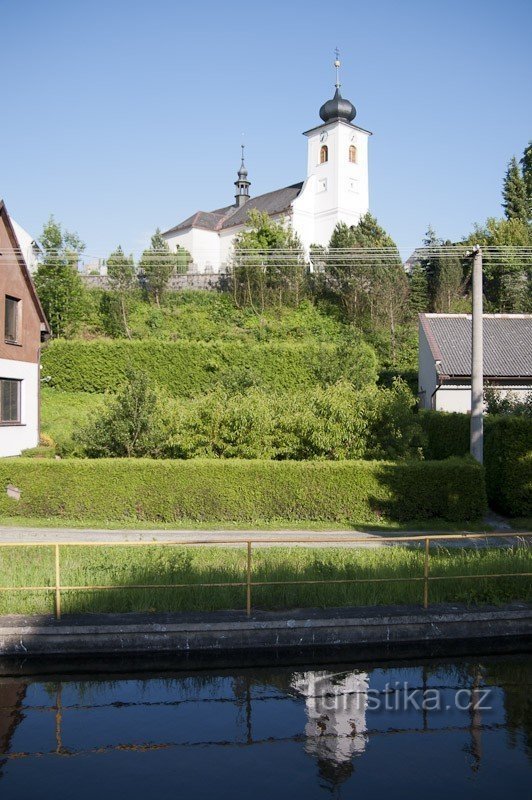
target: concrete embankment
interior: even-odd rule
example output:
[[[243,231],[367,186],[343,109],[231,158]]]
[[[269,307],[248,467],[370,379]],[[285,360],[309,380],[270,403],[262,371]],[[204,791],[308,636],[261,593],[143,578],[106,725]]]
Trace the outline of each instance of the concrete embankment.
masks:
[[[426,610],[415,606],[326,609],[302,609],[286,612],[255,612],[249,617],[239,611],[199,613],[104,614],[68,615],[59,621],[50,616],[0,616],[0,656],[75,656],[141,654],[169,654],[185,660],[192,654],[217,656],[228,654],[286,653],[290,651],[332,651],[344,647],[356,654],[372,654],[382,657],[405,651],[410,655],[443,654],[452,649],[465,653],[509,652],[529,648],[532,643],[532,604],[514,603],[503,606],[481,606],[435,605]]]

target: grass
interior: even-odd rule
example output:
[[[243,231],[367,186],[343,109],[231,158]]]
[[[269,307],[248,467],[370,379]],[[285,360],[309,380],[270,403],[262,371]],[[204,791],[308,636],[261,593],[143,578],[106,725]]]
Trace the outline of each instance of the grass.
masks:
[[[98,517],[88,517],[77,518],[49,516],[39,517],[25,516],[0,516],[0,526],[27,528],[58,528],[114,530],[167,530],[184,530],[271,531],[275,530],[310,531],[353,531],[390,533],[411,532],[477,532],[492,531],[492,526],[481,521],[477,522],[468,521],[454,522],[437,518],[430,520],[412,520],[401,523],[390,521],[383,521],[378,525],[339,523],[331,521],[326,523],[314,520],[285,520],[281,519],[272,521],[257,520],[252,523],[246,523],[230,521],[223,522],[215,522],[192,520],[180,520],[167,523],[153,521],[131,520],[115,521]],[[532,526],[531,520],[529,527],[521,526],[519,530],[530,530]]]
[[[245,587],[198,587],[198,583],[224,583],[245,581],[246,547],[200,546],[120,546],[83,547],[63,546],[61,550],[61,581],[63,585],[127,587],[132,584],[153,584],[184,583],[188,588],[160,589],[109,588],[99,591],[65,591],[62,596],[63,613],[242,609],[245,605]],[[423,552],[419,548],[393,547],[374,550],[335,548],[285,547],[255,548],[252,575],[255,581],[349,580],[355,578],[397,578],[397,583],[342,584],[259,587],[253,588],[253,607],[262,609],[393,604],[421,604],[423,587],[422,581],[410,582],[406,579],[423,576]],[[446,576],[452,579],[430,584],[430,602],[492,603],[497,604],[513,600],[532,601],[531,579],[523,577],[457,579],[452,576],[532,571],[532,549],[522,546],[511,548],[496,548],[480,550],[435,548],[431,554],[431,576]],[[54,548],[30,547],[5,547],[0,550],[0,586],[54,586]],[[53,592],[0,592],[0,613],[50,613],[53,608]]]
[[[78,428],[86,422],[90,413],[95,410],[105,402],[105,396],[86,392],[63,392],[44,386],[41,391],[41,433],[48,435],[59,447],[70,447],[74,430]]]

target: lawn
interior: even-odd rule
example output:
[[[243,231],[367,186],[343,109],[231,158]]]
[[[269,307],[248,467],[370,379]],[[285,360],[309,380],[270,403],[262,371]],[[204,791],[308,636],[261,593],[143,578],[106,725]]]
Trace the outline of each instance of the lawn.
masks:
[[[362,531],[386,533],[411,532],[415,533],[458,532],[492,532],[492,526],[483,521],[468,521],[456,522],[438,518],[427,520],[409,520],[401,523],[384,519],[380,524],[350,524],[346,522],[278,519],[272,520],[256,520],[251,523],[247,523],[228,520],[223,522],[217,521],[186,519],[164,522],[147,520],[111,520],[96,516],[71,517],[45,516],[40,517],[19,515],[7,516],[0,515],[0,527],[17,528],[47,528],[88,530],[93,529],[113,531],[130,530],[147,531],[151,530],[172,531],[202,530],[209,531],[307,531]],[[529,531],[532,527],[532,519],[528,525],[520,524],[519,531]]]
[[[202,587],[197,584],[244,582],[246,573],[246,547],[171,545],[78,547],[65,545],[61,547],[61,584],[73,586],[96,585],[110,587],[99,591],[82,590],[66,591],[62,594],[63,613],[241,609],[245,607],[245,586]],[[339,581],[328,585],[304,584],[253,588],[253,607],[262,609],[393,604],[418,604],[422,602],[423,582],[407,580],[422,577],[424,554],[420,548],[398,546],[373,550],[337,548],[284,547],[254,548],[252,560],[252,581]],[[430,583],[430,602],[501,603],[513,600],[532,601],[532,589],[529,577],[475,578],[459,579],[453,576],[532,572],[532,550],[524,545],[511,548],[495,548],[482,550],[434,548],[431,552],[431,575],[452,578]],[[0,551],[0,586],[54,586],[54,547],[23,547],[3,547]],[[2,591],[0,595],[0,613],[50,613],[53,608],[54,591]],[[134,584],[162,586],[170,583],[186,584],[186,588],[124,588]],[[388,583],[341,583],[354,579],[398,579]]]
[[[44,386],[41,391],[41,433],[48,436],[60,447],[70,448],[74,431],[86,422],[89,415],[104,403],[106,399],[104,395],[85,392],[63,392]]]

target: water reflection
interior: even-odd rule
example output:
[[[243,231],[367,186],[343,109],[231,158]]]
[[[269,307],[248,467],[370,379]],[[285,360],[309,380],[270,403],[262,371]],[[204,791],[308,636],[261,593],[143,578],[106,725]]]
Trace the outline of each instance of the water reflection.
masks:
[[[323,793],[349,797],[363,789],[377,796],[392,785],[396,797],[430,792],[432,797],[499,797],[513,790],[526,796],[531,754],[532,722],[530,703],[531,664],[525,657],[469,661],[352,665],[300,669],[270,668],[210,671],[118,674],[112,677],[93,673],[82,678],[54,675],[38,678],[0,677],[0,789],[3,797],[72,797],[64,776],[76,782],[77,799],[108,796],[101,780],[118,781],[129,798],[145,797],[148,792],[172,797],[177,787],[188,797],[241,797],[243,785],[252,785],[254,799],[317,797]],[[441,708],[419,703],[431,694],[440,696]],[[460,707],[455,706],[456,693],[462,694]]]
[[[364,753],[368,741],[366,719],[367,694],[369,686],[369,675],[365,672],[353,672],[310,671],[294,674],[290,684],[295,691],[305,699],[306,712],[308,721],[305,726],[305,752],[317,758],[320,775],[335,786],[342,783],[350,776],[353,769],[352,757]]]

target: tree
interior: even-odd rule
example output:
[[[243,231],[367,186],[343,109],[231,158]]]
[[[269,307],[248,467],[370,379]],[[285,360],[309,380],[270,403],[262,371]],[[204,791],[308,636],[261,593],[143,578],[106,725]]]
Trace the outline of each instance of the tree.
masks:
[[[414,265],[410,277],[410,309],[414,314],[426,312],[429,308],[428,289],[428,282],[426,273],[421,262],[417,260]]]
[[[453,303],[461,297],[463,289],[463,274],[462,261],[458,255],[453,255],[451,251],[453,246],[449,240],[442,244],[446,251],[440,256],[436,256],[436,271],[435,280],[434,311],[450,313],[453,309]]]
[[[429,226],[423,241],[423,247],[426,248],[426,253],[420,261],[421,267],[425,274],[427,282],[428,302],[427,308],[432,312],[450,312],[455,302],[460,299],[463,292],[463,273],[462,262],[458,254],[453,255],[452,251],[453,245],[451,241],[444,241],[438,237],[433,228]]]
[[[355,226],[349,227],[343,223],[338,224],[333,232],[328,249],[327,264],[331,290],[345,309],[348,319],[366,327],[370,325],[372,329],[388,327],[390,334],[392,364],[395,360],[396,327],[405,318],[408,282],[397,247],[391,238],[368,211]]]
[[[132,371],[127,372],[125,384],[110,403],[107,409],[94,414],[83,428],[75,434],[74,439],[83,445],[86,454],[90,457],[155,457],[159,455],[166,437],[162,420],[161,406],[158,395],[150,386],[150,380],[145,373]]]
[[[246,229],[237,235],[234,243],[231,270],[231,283],[236,306],[250,306],[260,315],[267,306],[282,305],[298,306],[303,297],[307,267],[302,251],[301,243],[290,227],[281,222],[275,222],[265,213],[252,209],[249,214]]]
[[[118,295],[124,331],[127,337],[131,339],[131,335],[128,324],[127,311],[127,297],[132,290],[135,284],[135,270],[133,256],[126,257],[120,245],[107,259],[107,275],[109,284],[112,290]]]
[[[522,173],[525,185],[528,207],[528,221],[532,220],[532,141],[530,141],[525,149],[523,156],[520,162],[522,169]]]
[[[340,221],[335,227],[329,243],[327,254],[325,260],[327,277],[331,290],[344,309],[348,319],[361,324],[367,309],[367,291],[369,283],[367,258],[362,253],[353,252],[358,249],[353,228]]]
[[[78,235],[62,229],[61,225],[51,215],[48,221],[45,225],[40,239],[43,253],[43,258],[35,275],[35,285],[54,336],[68,336],[74,334],[82,319],[85,308],[85,291],[78,270],[79,257],[85,248]]]
[[[504,181],[503,188],[503,206],[507,219],[518,219],[527,222],[529,215],[529,201],[527,197],[527,190],[526,183],[516,158],[514,156],[509,164]]]
[[[483,261],[484,283],[484,292],[490,308],[493,312],[525,312],[531,309],[532,281],[532,256],[512,248],[532,248],[532,227],[524,221],[518,218],[502,219],[489,218],[484,225],[475,224],[473,232],[463,241],[469,245],[479,245],[490,249],[484,251]]]
[[[151,238],[151,247],[143,251],[139,264],[139,270],[144,278],[148,295],[153,298],[157,306],[158,306],[172,276],[182,260],[181,253],[171,253],[168,243],[163,237],[159,228]]]
[[[429,225],[423,240],[423,248],[427,250],[420,262],[423,270],[426,276],[427,282],[428,300],[429,302],[428,309],[434,312],[435,302],[437,291],[438,261],[435,253],[436,249],[442,245],[442,240],[438,238],[434,229]]]

